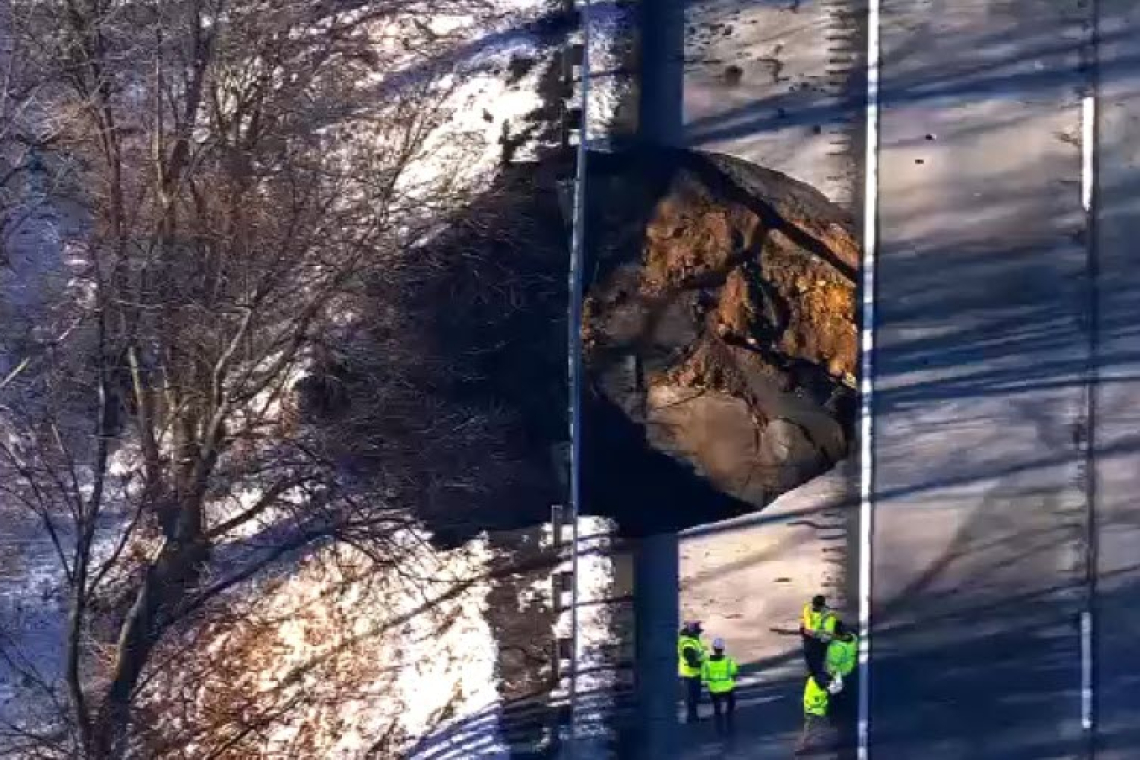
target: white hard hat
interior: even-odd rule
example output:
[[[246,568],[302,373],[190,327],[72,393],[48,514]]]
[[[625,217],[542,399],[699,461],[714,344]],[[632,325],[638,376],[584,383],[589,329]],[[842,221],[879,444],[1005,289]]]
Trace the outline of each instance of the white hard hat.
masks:
[[[843,687],[842,674],[836,674],[829,685],[827,691],[833,695],[839,693]]]
[[[714,639],[712,644],[714,649],[721,650],[725,649],[725,642],[723,638],[718,637]]]

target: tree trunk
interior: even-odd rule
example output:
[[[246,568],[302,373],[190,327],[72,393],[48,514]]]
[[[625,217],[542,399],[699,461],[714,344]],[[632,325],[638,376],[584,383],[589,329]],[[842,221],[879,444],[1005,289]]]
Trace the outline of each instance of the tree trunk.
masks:
[[[188,591],[199,578],[208,553],[208,548],[199,529],[195,535],[168,540],[153,565],[148,570],[133,604],[122,626],[116,649],[116,661],[93,730],[92,746],[93,760],[111,760],[122,757],[127,747],[134,692],[145,667],[165,628],[164,622],[185,599]]]

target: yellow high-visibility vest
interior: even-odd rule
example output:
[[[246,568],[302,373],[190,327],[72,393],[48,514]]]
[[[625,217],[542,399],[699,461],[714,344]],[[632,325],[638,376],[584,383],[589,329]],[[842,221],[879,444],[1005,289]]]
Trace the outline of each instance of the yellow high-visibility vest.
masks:
[[[804,709],[805,714],[823,717],[827,715],[829,700],[829,694],[826,689],[819,686],[813,677],[809,676],[806,683],[803,697]]]
[[[858,638],[852,634],[847,634],[847,640],[837,638],[832,640],[828,646],[826,657],[826,668],[828,673],[832,675],[838,674],[844,676],[849,675],[854,669],[857,657]]]
[[[833,634],[837,619],[832,611],[826,608],[821,611],[814,611],[810,602],[804,605],[801,622],[805,631],[809,633],[822,633]]]
[[[737,664],[731,657],[725,656],[719,659],[707,659],[702,663],[701,674],[702,682],[707,685],[709,692],[713,694],[724,693],[734,690],[738,668]]]
[[[705,661],[706,651],[704,645],[697,636],[681,635],[678,641],[678,672],[681,677],[688,678],[695,678],[700,677],[701,672],[700,663],[695,667],[688,665],[685,656],[685,651],[689,649],[695,649],[698,656],[698,663]]]

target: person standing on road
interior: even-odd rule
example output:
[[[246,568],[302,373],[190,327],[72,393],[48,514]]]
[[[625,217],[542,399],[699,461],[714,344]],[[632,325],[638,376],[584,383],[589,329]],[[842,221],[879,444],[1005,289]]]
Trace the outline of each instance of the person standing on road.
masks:
[[[809,674],[822,674],[827,648],[834,633],[837,617],[827,606],[824,595],[816,595],[803,609],[800,624],[804,660]]]
[[[832,696],[842,688],[842,682],[840,678],[833,679],[824,674],[807,676],[803,697],[804,721],[803,731],[793,754],[802,755],[815,751],[827,749],[831,745],[829,716]]]
[[[699,719],[698,707],[701,691],[701,669],[706,657],[705,645],[701,640],[702,627],[700,621],[686,621],[679,634],[678,645],[678,672],[685,689],[686,723],[696,723]]]
[[[846,678],[853,672],[857,661],[858,638],[843,622],[837,620],[834,627],[834,635],[827,648],[825,664],[827,674],[832,677],[837,675]]]
[[[738,666],[734,659],[725,654],[725,642],[721,637],[713,640],[713,653],[702,663],[701,674],[701,681],[708,689],[714,712],[715,727],[718,734],[723,735],[732,733],[734,728],[735,689]]]
[[[841,621],[837,621],[834,630],[834,637],[828,645],[825,663],[826,674],[833,679],[841,679],[843,688],[832,696],[829,703],[830,720],[841,738],[841,742],[850,742],[853,738],[851,732],[854,726],[855,706],[851,695],[855,693],[852,682],[857,662],[858,638],[852,630]]]

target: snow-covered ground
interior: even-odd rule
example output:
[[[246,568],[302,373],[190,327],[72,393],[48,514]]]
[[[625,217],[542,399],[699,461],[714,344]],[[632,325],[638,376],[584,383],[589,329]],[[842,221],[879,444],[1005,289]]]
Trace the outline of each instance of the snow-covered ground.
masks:
[[[525,127],[525,117],[541,105],[539,82],[544,63],[554,53],[527,28],[543,10],[542,0],[508,0],[510,12],[497,28],[479,29],[448,72],[440,76],[435,86],[446,95],[439,105],[448,118],[427,139],[420,156],[411,167],[404,180],[414,192],[416,184],[432,189],[442,176],[448,176],[458,185],[477,189],[492,178],[502,154],[502,140],[517,136]],[[455,33],[475,20],[450,18],[437,26],[440,33]],[[534,142],[525,142],[515,156],[516,160],[534,159]],[[510,72],[514,66],[521,73],[516,75]]]
[[[263,695],[262,712],[281,715],[241,745],[246,756],[273,758],[322,757],[341,759],[395,756],[426,736],[435,757],[454,756],[442,752],[450,726],[484,714],[480,742],[463,746],[464,757],[495,758],[507,756],[497,728],[496,641],[485,619],[492,556],[484,537],[447,553],[430,548],[423,532],[409,530],[402,536],[403,550],[395,565],[379,565],[354,549],[330,546],[251,588],[221,612],[204,661],[167,671],[169,676],[151,687],[156,703],[170,693],[195,693],[187,720],[207,722],[211,713],[233,711],[233,703],[251,694]],[[208,749],[191,745],[189,758]]]
[[[594,150],[607,150],[615,126],[614,121],[630,84],[622,57],[632,33],[633,15],[631,7],[613,2],[594,2],[588,16],[590,85],[588,94],[587,125],[588,146]],[[580,32],[576,37],[581,40],[585,35]]]
[[[606,749],[614,734],[613,719],[620,651],[614,644],[621,638],[616,628],[614,600],[616,583],[614,543],[616,525],[612,520],[594,516],[582,516],[578,521],[577,565],[573,591],[564,594],[564,607],[555,626],[555,633],[559,638],[570,639],[576,651],[577,680],[571,685],[571,662],[564,662],[564,674],[554,698],[571,700],[573,709],[574,739],[578,756],[589,758],[607,756]],[[570,552],[558,569],[560,573],[576,569]],[[565,540],[569,544],[571,533],[570,526],[563,526]]]
[[[270,707],[264,723],[234,744],[236,756],[275,758],[331,758],[396,757],[414,745],[416,758],[500,758],[508,753],[497,723],[500,699],[495,636],[487,622],[488,571],[496,560],[484,537],[449,552],[431,547],[425,531],[408,528],[405,562],[379,567],[357,551],[326,546],[227,598],[230,607],[213,611],[204,656],[149,683],[145,692],[153,709],[165,709],[172,731],[213,716],[230,701],[259,693]],[[493,177],[501,158],[503,138],[516,137],[540,102],[539,79],[556,50],[536,35],[532,22],[555,5],[544,0],[502,0],[495,26],[474,30],[438,82],[447,94],[441,110],[447,116],[433,131],[408,181],[430,183],[443,173],[475,189]],[[60,564],[40,523],[21,516],[15,504],[0,502],[0,645],[16,659],[0,661],[0,723],[45,720],[58,698],[66,608]],[[28,331],[67,324],[48,308],[69,285],[74,257],[66,241],[78,233],[79,216],[58,204],[39,204],[48,191],[32,188],[36,209],[16,236],[9,265],[0,271],[0,301],[6,326],[24,325]],[[591,537],[581,557],[579,639],[584,664],[603,664],[610,628],[604,605],[588,604],[604,596],[612,584],[612,569],[603,550],[610,527],[584,520],[582,535]],[[612,44],[626,22],[625,11],[607,5],[594,17],[591,48],[592,70],[599,72],[591,95],[589,140],[601,147],[623,86]],[[0,379],[20,362],[19,341],[0,342]],[[472,18],[428,19],[437,33],[465,33]],[[608,684],[604,666],[582,676],[578,688],[594,691]],[[191,740],[181,746],[182,757],[202,756],[205,748]],[[524,139],[514,160],[533,158],[535,146]],[[171,642],[166,655],[179,658],[190,641]]]

